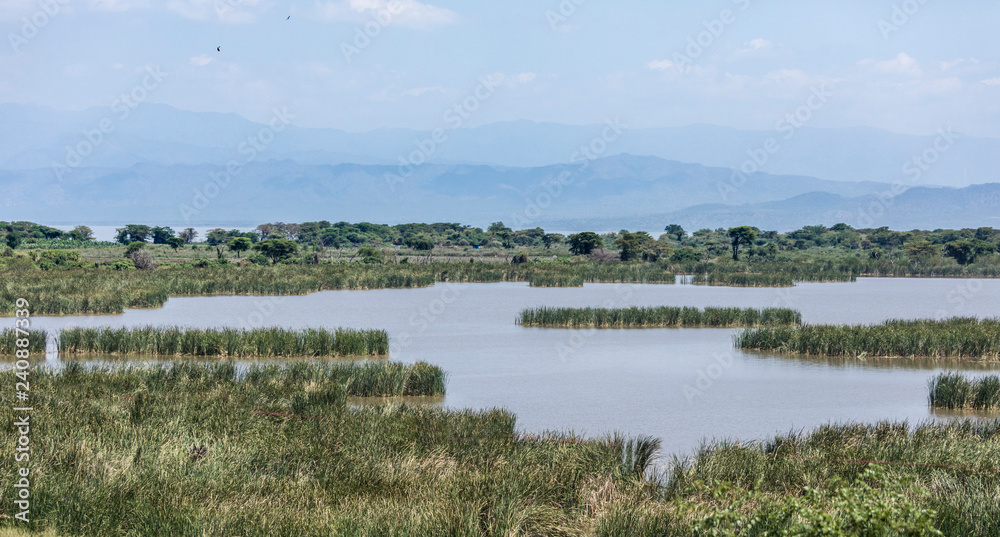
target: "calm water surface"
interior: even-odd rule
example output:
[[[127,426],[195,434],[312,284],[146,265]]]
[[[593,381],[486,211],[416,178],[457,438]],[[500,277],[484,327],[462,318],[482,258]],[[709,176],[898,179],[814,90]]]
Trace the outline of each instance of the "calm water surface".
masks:
[[[172,298],[161,309],[128,311],[122,315],[35,318],[33,326],[52,330],[69,326],[183,325],[193,327],[254,326],[386,328],[390,333],[392,360],[411,362],[420,360],[441,366],[448,374],[448,396],[435,403],[457,408],[506,408],[516,413],[521,431],[568,430],[594,437],[612,431],[660,436],[666,453],[689,454],[703,439],[722,438],[754,439],[833,422],[946,419],[951,415],[932,413],[927,404],[927,380],[942,369],[983,372],[1000,366],[940,364],[911,360],[873,360],[802,359],[732,350],[733,329],[659,329],[587,331],[523,328],[514,323],[520,309],[538,306],[628,306],[635,305],[789,307],[802,311],[806,323],[872,323],[892,318],[928,318],[958,316],[1000,317],[1000,280],[911,279],[861,279],[855,283],[803,284],[787,289],[756,289],[669,285],[596,285],[566,289],[539,289],[520,283],[482,284],[440,284],[430,288],[408,290],[332,291],[297,297],[210,297]]]

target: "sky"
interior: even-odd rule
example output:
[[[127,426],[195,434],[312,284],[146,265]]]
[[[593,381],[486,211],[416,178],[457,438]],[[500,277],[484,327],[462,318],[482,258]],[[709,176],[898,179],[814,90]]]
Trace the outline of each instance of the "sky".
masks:
[[[594,125],[616,117],[634,127],[673,127],[702,123],[766,131],[796,112],[812,127],[869,126],[907,134],[929,134],[946,127],[970,136],[1000,137],[1000,4],[994,0],[841,0],[833,3],[778,0],[651,1],[563,0],[505,0],[501,2],[442,0],[323,0],[287,2],[253,0],[0,0],[0,27],[7,43],[0,45],[0,102],[37,104],[58,109],[108,108],[123,97],[166,104],[185,110],[235,113],[266,123],[277,109],[287,109],[298,126],[363,131],[385,128],[435,129],[456,120],[469,127],[501,121],[525,120]]]

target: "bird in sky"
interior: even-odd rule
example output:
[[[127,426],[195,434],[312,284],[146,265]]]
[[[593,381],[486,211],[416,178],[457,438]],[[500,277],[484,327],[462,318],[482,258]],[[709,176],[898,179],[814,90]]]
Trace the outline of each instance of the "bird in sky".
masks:
[[[290,15],[285,19],[288,20],[290,19]]]
[[[217,49],[217,51],[221,52],[221,46],[218,46]]]

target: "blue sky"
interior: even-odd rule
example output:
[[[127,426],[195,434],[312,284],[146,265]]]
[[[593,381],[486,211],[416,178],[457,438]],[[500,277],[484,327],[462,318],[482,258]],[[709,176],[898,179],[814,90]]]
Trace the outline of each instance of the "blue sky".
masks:
[[[617,116],[634,128],[706,123],[751,129],[772,129],[785,115],[801,109],[818,90],[830,97],[809,114],[809,127],[871,126],[899,132],[926,134],[948,126],[967,135],[1000,137],[1000,4],[994,1],[842,0],[836,3],[750,0],[609,2],[605,0],[506,0],[498,3],[443,0],[352,0],[293,2],[253,0],[0,0],[0,26],[7,40],[0,53],[0,102],[31,103],[62,109],[105,107],[142,84],[150,65],[167,75],[138,94],[144,99],[194,111],[232,112],[266,123],[275,107],[287,107],[298,125],[364,131],[386,127],[430,129],[445,125],[445,112],[472,98],[475,106],[463,126],[522,119],[575,124],[601,123]],[[482,79],[497,85],[486,99],[473,97]]]

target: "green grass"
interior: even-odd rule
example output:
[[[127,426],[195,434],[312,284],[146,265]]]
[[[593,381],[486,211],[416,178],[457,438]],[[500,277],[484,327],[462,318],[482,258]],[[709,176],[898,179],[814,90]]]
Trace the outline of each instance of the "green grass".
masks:
[[[46,271],[28,268],[3,270],[0,282],[0,313],[13,314],[16,298],[25,298],[30,302],[33,315],[120,314],[125,308],[158,308],[171,296],[249,295],[299,295],[326,290],[354,290],[425,287],[438,282],[533,282],[537,285],[576,283],[582,280],[591,283],[674,283],[675,277],[654,264],[639,265],[579,263],[575,264],[534,262],[518,265],[499,263],[414,263],[381,265],[343,264],[206,267],[202,268],[167,266],[154,270],[77,269]]]
[[[752,308],[710,308],[674,307],[663,306],[659,307],[635,307],[614,309],[600,308],[556,308],[542,307],[522,310],[517,324],[534,327],[579,328],[660,328],[703,327],[720,328],[781,325],[793,325],[801,323],[801,314],[794,310],[779,308],[756,309]]]
[[[303,329],[263,328],[248,330],[230,328],[210,329],[189,329],[177,327],[157,327],[147,326],[128,328],[71,328],[62,330],[59,335],[59,350],[63,353],[91,353],[137,355],[184,356],[266,357],[285,356],[308,356],[319,357],[334,356],[387,355],[389,351],[388,333],[384,330],[322,329]]]
[[[187,363],[168,368],[132,368],[90,371],[71,364],[60,374],[33,372],[32,391],[35,410],[31,417],[32,523],[25,527],[0,519],[0,526],[53,531],[61,535],[188,535],[295,536],[364,535],[431,536],[583,535],[610,491],[630,502],[643,497],[642,473],[655,447],[643,439],[584,440],[548,432],[545,439],[518,440],[514,415],[502,410],[461,411],[397,404],[381,407],[349,407],[341,367],[295,365],[289,368],[257,368],[241,376],[231,364],[201,365]],[[11,456],[1,458],[0,473],[14,475],[17,464]],[[0,494],[9,499],[15,494],[14,479],[0,480]],[[2,435],[0,449],[13,454],[16,435]],[[14,418],[10,405],[2,405],[0,419],[9,424]],[[13,372],[0,372],[2,385],[13,385]]]
[[[995,375],[976,378],[970,378],[956,373],[943,373],[929,380],[929,402],[932,407],[955,409],[987,410],[1000,408],[1000,376]]]
[[[738,348],[817,355],[857,357],[894,357],[898,356],[973,359],[995,361],[1000,359],[1000,320],[993,319],[981,320],[973,318],[953,318],[941,321],[926,320],[910,321],[893,320],[870,326],[818,325],[805,325],[798,327],[771,327],[751,329],[736,335],[734,341]]]
[[[46,349],[46,345],[47,333],[43,330],[29,330],[27,335],[28,343],[27,347],[17,345],[17,341],[25,339],[23,334],[17,334],[15,330],[7,328],[0,331],[0,355],[9,355],[14,356],[17,350],[25,348],[32,354],[44,353]]]
[[[748,274],[734,273],[715,272],[711,273],[694,275],[688,283],[696,285],[721,286],[748,287],[789,287],[794,286],[794,281],[792,276],[788,274]]]

